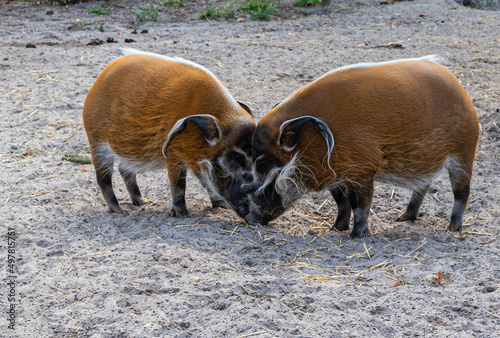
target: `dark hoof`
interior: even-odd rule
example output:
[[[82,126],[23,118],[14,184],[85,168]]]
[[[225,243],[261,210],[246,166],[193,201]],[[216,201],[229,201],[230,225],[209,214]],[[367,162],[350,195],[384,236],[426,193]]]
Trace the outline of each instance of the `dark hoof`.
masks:
[[[415,221],[417,217],[415,216],[407,215],[405,212],[404,214],[396,218],[395,221],[398,222],[410,221],[413,222]]]
[[[145,198],[141,197],[138,198],[137,198],[132,201],[133,205],[137,206],[141,206],[148,203],[153,203],[153,202]]]
[[[447,230],[451,232],[460,232],[462,231],[462,227],[461,223],[460,225],[454,225],[454,224],[450,222],[449,226],[448,226]]]
[[[262,219],[257,218],[253,215],[252,214],[248,214],[244,219],[247,224],[253,226],[267,226],[268,224],[268,222]]]
[[[333,226],[332,230],[334,229],[340,232],[345,231],[347,231],[349,229],[349,225],[348,221],[347,223],[340,222],[338,223],[336,222]]]
[[[171,217],[184,218],[189,218],[191,217],[188,211],[186,210],[177,210],[171,209],[170,211],[170,215]]]
[[[350,238],[353,239],[369,237],[369,231],[367,227],[366,229],[356,230],[355,232],[354,228],[350,235]]]
[[[121,214],[126,215],[130,213],[126,210],[125,210],[118,206],[117,208],[112,208],[114,209],[108,208],[108,212],[111,213]]]
[[[254,226],[261,226],[263,225],[259,222],[251,220],[249,221],[246,220],[245,222],[249,225]]]

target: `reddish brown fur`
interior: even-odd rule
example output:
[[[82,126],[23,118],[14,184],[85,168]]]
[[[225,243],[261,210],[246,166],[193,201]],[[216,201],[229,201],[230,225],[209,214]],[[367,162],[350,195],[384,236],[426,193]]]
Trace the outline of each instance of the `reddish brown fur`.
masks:
[[[409,61],[379,66],[339,71],[322,78],[300,89],[289,98],[269,112],[259,123],[258,128],[264,128],[274,139],[267,149],[285,163],[290,160],[294,152],[288,153],[276,146],[280,125],[287,120],[306,115],[318,117],[327,123],[335,139],[335,148],[330,162],[333,172],[322,168],[322,162],[327,151],[324,139],[317,133],[311,124],[304,125],[297,146],[301,156],[301,163],[318,169],[313,181],[306,182],[310,189],[321,190],[335,178],[356,182],[383,172],[391,173],[409,179],[435,173],[452,153],[459,156],[467,177],[471,176],[475,150],[479,134],[479,121],[473,105],[460,83],[446,67],[431,62]]]
[[[143,162],[162,159],[162,147],[171,128],[181,118],[197,114],[213,114],[218,118],[221,124],[222,133],[227,132],[235,122],[251,124],[254,119],[243,109],[235,111],[214,82],[204,71],[193,67],[145,55],[129,55],[116,60],[106,67],[88,93],[83,112],[84,123],[92,149],[101,142],[106,141],[119,156]],[[184,159],[190,169],[196,169],[196,162],[203,158],[210,158],[233,139],[212,147],[205,142],[202,133],[193,125],[188,125],[185,132],[177,137],[168,154],[176,157],[187,153]],[[146,78],[151,87],[140,87],[141,82],[134,82],[135,78]],[[178,158],[170,158],[169,161],[174,161]]]
[[[171,183],[178,179],[183,164],[196,174],[198,170],[198,162],[203,159],[211,160],[224,150],[232,147],[245,129],[253,130],[255,125],[252,115],[237,104],[235,100],[222,90],[220,83],[203,69],[187,64],[149,55],[135,54],[119,58],[108,65],[99,76],[87,95],[83,110],[83,120],[88,137],[93,161],[98,173],[110,170],[109,165],[103,161],[101,147],[107,143],[116,154],[127,161],[146,164],[165,161],[168,168]],[[185,130],[173,140],[164,159],[162,150],[170,130],[178,120],[195,114],[210,114],[217,118],[222,136],[220,141],[212,146],[208,144],[199,128],[193,122],[188,122]]]

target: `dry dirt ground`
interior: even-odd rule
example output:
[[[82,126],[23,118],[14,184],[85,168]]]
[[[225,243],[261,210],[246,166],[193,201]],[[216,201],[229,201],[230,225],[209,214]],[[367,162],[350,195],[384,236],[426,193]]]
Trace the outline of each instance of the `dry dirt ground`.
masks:
[[[78,337],[239,337],[318,337],[411,336],[492,337],[500,335],[500,196],[500,129],[500,12],[467,8],[449,0],[398,1],[382,6],[379,1],[333,1],[333,11],[286,9],[271,17],[269,21],[196,20],[206,2],[184,1],[184,8],[159,7],[161,22],[144,22],[134,35],[132,7],[146,4],[140,1],[88,2],[67,7],[5,0],[0,3],[0,216],[2,228],[0,245],[2,292],[0,296],[0,336],[23,337],[73,336]],[[249,104],[258,118],[294,90],[334,68],[358,62],[381,61],[438,54],[448,59],[446,64],[460,80],[476,106],[482,127],[465,230],[461,236],[446,232],[453,199],[445,173],[436,180],[421,209],[421,217],[415,222],[396,223],[392,221],[404,210],[410,194],[405,190],[378,183],[371,213],[371,238],[351,241],[347,234],[328,230],[337,211],[328,193],[312,194],[266,228],[247,227],[233,212],[210,208],[209,197],[193,177],[188,177],[187,202],[192,219],[169,218],[170,194],[166,172],[147,173],[138,177],[144,196],[156,202],[138,209],[130,204],[121,178],[114,181],[118,198],[131,213],[127,215],[108,214],[95,180],[94,167],[61,160],[65,153],[90,154],[80,114],[86,94],[104,66],[118,56],[122,46],[190,59],[212,70],[238,99]],[[104,7],[110,15],[88,14],[88,9]],[[92,40],[112,38],[117,42],[89,45]],[[105,22],[101,33],[99,21]]]

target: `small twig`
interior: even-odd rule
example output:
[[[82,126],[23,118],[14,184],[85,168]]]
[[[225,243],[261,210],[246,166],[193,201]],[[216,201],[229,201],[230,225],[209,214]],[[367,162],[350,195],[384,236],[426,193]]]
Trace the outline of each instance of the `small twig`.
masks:
[[[213,24],[208,18],[206,14],[204,14],[205,19],[206,19],[210,26],[211,25],[212,27]]]
[[[59,70],[53,70],[45,72],[37,71],[39,70],[33,70],[35,71],[23,72],[23,75],[28,75],[32,74],[41,75],[49,74],[59,72]]]
[[[439,198],[435,195],[437,194],[433,194],[432,196],[438,203],[442,203],[440,199],[439,201]]]
[[[99,255],[105,254],[112,253],[112,251],[102,251],[104,252],[92,253],[86,254],[82,256],[79,257],[85,257]]]
[[[46,194],[50,192],[47,191],[42,191],[44,192],[39,192],[33,195],[24,196],[19,198],[20,199],[26,199],[28,198],[40,196]]]
[[[482,307],[480,307],[483,311],[492,316],[498,319],[500,319],[500,316],[493,313],[487,310]]]
[[[391,263],[391,261],[384,261],[376,265],[369,268],[369,270],[372,270],[378,268],[383,268],[387,266],[387,265]]]
[[[487,233],[476,232],[470,231],[463,231],[463,233],[465,233],[473,235],[479,235],[490,236],[494,236],[493,234]]]
[[[63,140],[63,143],[67,142],[69,140],[78,134],[78,132],[75,132],[75,133]]]
[[[369,249],[366,247],[366,243],[364,241],[363,243],[365,250],[364,254],[365,252],[370,260],[371,258],[371,257],[369,253]],[[372,248],[371,246],[370,249]]]
[[[34,114],[40,111],[40,109],[36,109],[36,110],[26,116],[25,119],[26,120]]]
[[[318,208],[316,211],[316,212],[320,212],[319,211],[329,200],[327,199],[326,198]]]
[[[238,338],[244,338],[253,336],[262,334],[267,333],[267,330],[264,330],[260,331],[244,335],[238,336]]]
[[[60,177],[65,175],[67,174],[62,174],[58,175],[54,175],[41,178],[34,179],[31,181],[38,181],[48,179]]]
[[[324,249],[327,247],[316,247],[318,248],[314,248],[308,249],[298,253],[293,260],[294,261],[299,257],[301,257],[305,255],[306,254],[310,253],[310,252],[322,249]]]
[[[410,252],[404,255],[399,255],[397,256],[404,257],[408,257],[414,252],[418,250],[424,246],[426,243],[427,245],[427,238],[423,238],[425,239],[422,239],[417,247],[418,248],[416,248]]]
[[[16,91],[17,93],[17,89],[13,90],[13,91],[0,95],[0,98],[8,96],[15,93]]]
[[[370,259],[371,259],[371,257],[368,251],[372,249],[372,247],[367,248],[365,244],[364,243],[365,251],[363,252],[356,252],[350,256],[346,257],[346,259],[349,259],[354,257],[361,258],[365,258],[364,255],[367,254],[367,258]]]
[[[239,267],[232,263],[228,261],[226,263],[233,267],[237,270],[239,271],[241,269]]]
[[[321,236],[314,236],[317,237],[329,243],[332,243],[332,241],[326,239]]]

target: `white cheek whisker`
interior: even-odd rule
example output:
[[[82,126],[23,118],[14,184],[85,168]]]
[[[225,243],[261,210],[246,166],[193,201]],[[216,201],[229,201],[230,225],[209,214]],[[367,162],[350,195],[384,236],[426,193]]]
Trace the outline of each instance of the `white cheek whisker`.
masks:
[[[272,183],[275,177],[279,175],[282,168],[280,167],[276,168],[273,168],[268,174],[262,185],[256,190],[254,194],[257,196],[262,194],[268,185]]]
[[[216,187],[214,180],[215,176],[214,173],[214,169],[212,163],[208,159],[204,159],[198,162],[199,171],[198,172],[198,176],[202,184],[208,191],[211,198],[219,200],[224,200],[220,191]]]
[[[281,196],[282,202],[282,206],[286,209],[294,202],[298,199],[302,197],[308,190],[303,181],[303,173],[299,168],[302,164],[297,164],[298,160],[298,153],[296,153],[292,159],[282,168],[277,177],[275,182],[274,187],[277,193]]]

